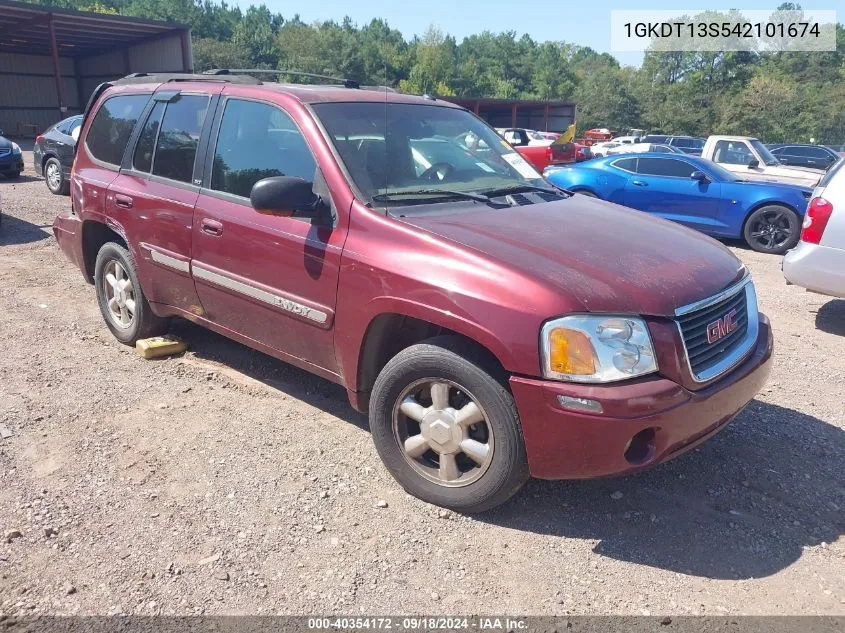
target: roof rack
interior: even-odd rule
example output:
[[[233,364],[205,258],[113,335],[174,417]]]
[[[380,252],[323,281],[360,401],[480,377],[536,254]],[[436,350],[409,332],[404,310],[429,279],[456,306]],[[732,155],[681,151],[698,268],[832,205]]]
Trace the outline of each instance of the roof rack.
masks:
[[[340,84],[344,87],[352,89],[360,89],[360,83],[351,79],[341,78],[319,74],[281,69],[211,69],[203,73],[204,75],[215,76],[221,76],[251,74],[293,75],[294,76],[314,78],[334,81]]]
[[[120,79],[110,82],[114,85],[118,85],[136,83],[144,83],[159,82],[164,83],[179,82],[202,81],[213,81],[244,84],[258,85],[263,82],[253,77],[247,75],[215,76],[204,74],[176,73],[146,73],[140,72],[130,74]]]

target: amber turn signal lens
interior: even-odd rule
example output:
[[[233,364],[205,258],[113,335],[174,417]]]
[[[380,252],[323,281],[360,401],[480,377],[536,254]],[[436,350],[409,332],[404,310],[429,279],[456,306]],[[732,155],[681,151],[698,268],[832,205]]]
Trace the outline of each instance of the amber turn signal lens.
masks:
[[[554,328],[549,335],[549,355],[550,369],[556,373],[575,375],[591,375],[596,372],[594,351],[588,337],[582,332],[566,328]]]

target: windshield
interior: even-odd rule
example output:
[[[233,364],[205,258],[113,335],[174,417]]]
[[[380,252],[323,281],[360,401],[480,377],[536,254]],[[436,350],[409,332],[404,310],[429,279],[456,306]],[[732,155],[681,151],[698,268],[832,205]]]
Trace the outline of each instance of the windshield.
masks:
[[[770,166],[778,165],[779,163],[778,159],[770,152],[771,151],[757,139],[751,139],[749,142],[760,157],[765,165]]]
[[[352,103],[315,103],[313,109],[321,121],[353,181],[366,200],[390,201],[395,204],[413,204],[420,201],[431,202],[449,201],[447,192],[481,194],[523,186],[552,190],[530,164],[524,159],[491,128],[465,110],[443,106],[368,102]]]

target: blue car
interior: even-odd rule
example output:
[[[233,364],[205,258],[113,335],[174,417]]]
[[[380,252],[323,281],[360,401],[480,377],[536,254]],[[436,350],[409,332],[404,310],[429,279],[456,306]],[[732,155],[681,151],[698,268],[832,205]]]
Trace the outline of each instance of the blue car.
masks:
[[[754,250],[767,253],[783,253],[796,245],[799,239],[803,218],[812,190],[798,185],[743,180],[709,160],[691,155],[639,153],[614,155],[571,166],[547,168],[544,175],[549,182],[557,187],[616,203],[672,220],[716,237],[742,239]]]

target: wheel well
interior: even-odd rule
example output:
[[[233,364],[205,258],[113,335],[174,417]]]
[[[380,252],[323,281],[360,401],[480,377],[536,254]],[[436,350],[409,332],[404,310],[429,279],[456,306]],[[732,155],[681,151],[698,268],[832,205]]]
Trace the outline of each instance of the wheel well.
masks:
[[[93,282],[95,264],[97,255],[101,247],[108,242],[115,242],[127,248],[125,240],[116,232],[100,222],[88,221],[83,223],[82,232],[83,253],[85,266],[85,275],[89,282]]]
[[[400,314],[390,313],[377,316],[369,325],[362,344],[362,351],[359,357],[358,378],[358,392],[370,393],[378,375],[390,359],[407,347],[431,338],[445,336],[459,341],[462,346],[471,348],[474,359],[486,368],[497,379],[507,387],[507,373],[498,359],[489,349],[470,338],[451,330],[423,320]]]
[[[58,158],[53,154],[49,153],[45,153],[42,158],[41,164],[42,166],[42,171],[46,165],[46,162],[51,158]]]

